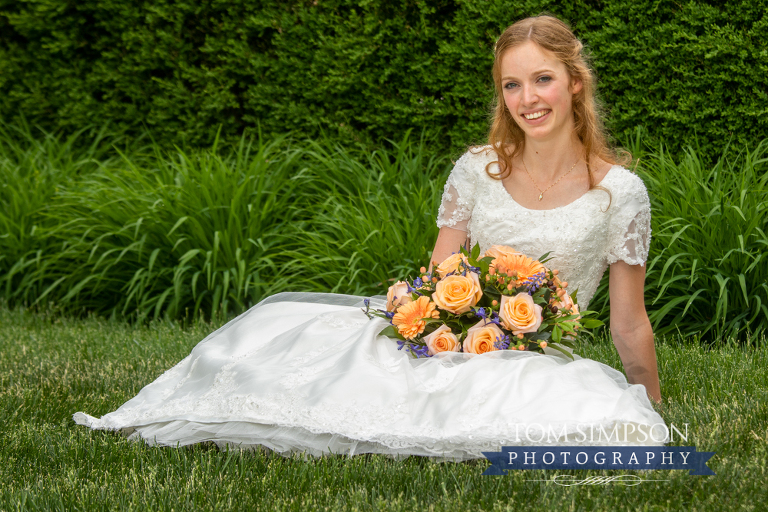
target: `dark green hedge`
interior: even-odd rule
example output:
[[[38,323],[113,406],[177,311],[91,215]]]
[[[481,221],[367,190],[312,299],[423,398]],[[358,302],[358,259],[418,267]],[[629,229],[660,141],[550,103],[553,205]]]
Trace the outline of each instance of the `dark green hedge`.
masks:
[[[717,154],[731,137],[738,146],[753,145],[768,132],[768,51],[764,42],[768,29],[768,0],[715,1],[623,0],[588,1],[506,0],[309,0],[220,0],[195,2],[103,0],[0,0],[0,116],[7,121],[22,115],[48,129],[72,130],[107,120],[136,133],[146,125],[158,140],[170,143],[209,144],[220,124],[226,137],[259,128],[267,135],[292,130],[311,137],[322,132],[341,139],[375,141],[400,138],[407,129],[424,130],[437,138],[436,146],[455,149],[484,139],[492,85],[489,76],[492,43],[505,26],[522,17],[547,10],[568,20],[592,49],[604,99],[611,112],[611,129],[621,139],[640,125],[675,150],[697,140],[706,154]]]

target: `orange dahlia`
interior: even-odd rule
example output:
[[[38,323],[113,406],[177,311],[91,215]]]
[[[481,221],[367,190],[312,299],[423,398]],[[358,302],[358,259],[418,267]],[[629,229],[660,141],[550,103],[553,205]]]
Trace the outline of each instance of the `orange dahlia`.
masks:
[[[416,300],[400,306],[393,318],[392,322],[397,328],[400,334],[407,339],[411,339],[422,333],[426,326],[425,320],[435,318],[439,318],[439,314],[434,303],[430,301],[429,297],[421,296]]]
[[[527,279],[538,273],[545,271],[545,267],[538,261],[519,253],[515,254],[501,254],[494,259],[491,264],[491,268],[494,268],[496,272],[505,274],[516,279],[515,285],[520,286]]]

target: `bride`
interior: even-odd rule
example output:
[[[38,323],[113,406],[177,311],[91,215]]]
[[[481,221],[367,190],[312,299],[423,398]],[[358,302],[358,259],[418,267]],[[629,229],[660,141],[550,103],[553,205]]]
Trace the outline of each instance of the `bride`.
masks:
[[[98,419],[78,411],[73,420],[94,429],[116,430],[150,444],[181,446],[205,441],[240,447],[264,446],[282,454],[379,453],[395,456],[422,455],[459,460],[483,457],[482,452],[519,444],[664,444],[666,427],[648,399],[661,400],[652,330],[644,306],[643,288],[650,235],[650,205],[643,181],[616,162],[603,134],[594,99],[595,79],[583,56],[581,44],[566,25],[553,17],[541,16],[522,20],[509,27],[497,41],[493,71],[497,104],[487,146],[471,149],[458,160],[447,181],[437,219],[440,230],[431,260],[440,262],[468,241],[484,251],[495,244],[508,245],[534,258],[551,251],[550,263],[578,294],[580,309],[586,309],[608,264],[610,268],[611,333],[629,381],[619,372],[598,362],[574,356],[574,361],[554,351],[543,354],[506,350],[482,354],[444,353],[414,360],[391,339],[379,334],[388,324],[383,318],[368,319],[360,308],[365,298],[331,294],[282,293],[268,298],[202,340],[188,356],[116,410]],[[372,298],[371,306],[384,308],[384,301]]]

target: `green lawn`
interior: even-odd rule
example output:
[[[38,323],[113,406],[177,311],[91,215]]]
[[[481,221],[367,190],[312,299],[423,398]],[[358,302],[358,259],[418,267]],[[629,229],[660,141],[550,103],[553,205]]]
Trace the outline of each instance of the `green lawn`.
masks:
[[[659,344],[658,353],[664,405],[659,410],[667,423],[689,424],[689,442],[700,451],[716,451],[709,464],[717,476],[689,476],[686,471],[637,472],[641,477],[654,480],[633,487],[617,485],[565,487],[546,482],[528,482],[553,477],[554,471],[519,471],[504,477],[481,476],[488,462],[442,463],[414,457],[399,462],[379,456],[331,457],[314,460],[287,459],[262,452],[223,452],[205,445],[189,449],[152,448],[128,441],[115,433],[93,432],[72,423],[72,413],[83,410],[97,416],[112,411],[180,359],[215,326],[203,323],[181,328],[178,324],[158,322],[143,327],[95,318],[76,320],[49,313],[38,314],[0,308],[0,510],[186,510],[254,509],[297,510],[334,509],[449,510],[764,510],[768,505],[767,465],[768,421],[768,346],[743,348],[731,343],[707,350],[690,341],[669,338]],[[616,352],[605,339],[580,350],[581,354],[620,368]],[[600,472],[572,472],[582,477]]]

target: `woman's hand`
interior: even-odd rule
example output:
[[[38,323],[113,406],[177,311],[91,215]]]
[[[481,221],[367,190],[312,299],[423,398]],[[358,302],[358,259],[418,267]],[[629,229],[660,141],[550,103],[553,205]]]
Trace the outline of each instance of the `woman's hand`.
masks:
[[[643,384],[651,398],[657,402],[661,401],[657,362],[652,328],[645,309],[644,300],[644,285],[646,269],[644,265],[632,265],[619,261],[610,266],[609,287],[611,312],[610,317],[610,327],[613,340],[623,364],[629,382],[633,384]]]
[[[444,227],[442,227],[439,232],[434,250],[430,261],[429,270],[432,270],[433,262],[440,263],[452,254],[459,251],[460,247],[468,243],[468,239],[467,232],[460,230]]]

